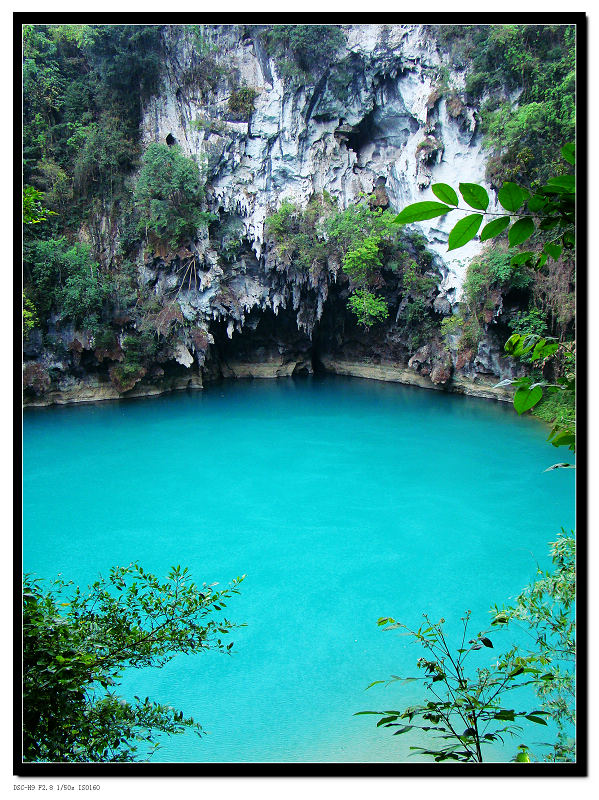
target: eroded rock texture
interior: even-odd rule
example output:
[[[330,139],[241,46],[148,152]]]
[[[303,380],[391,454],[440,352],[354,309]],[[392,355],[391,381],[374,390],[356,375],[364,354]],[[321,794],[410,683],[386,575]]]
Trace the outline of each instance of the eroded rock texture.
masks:
[[[419,25],[347,25],[347,44],[313,85],[297,85],[281,77],[275,60],[267,56],[260,38],[241,26],[210,26],[211,57],[220,68],[216,78],[207,84],[191,34],[174,26],[166,31],[162,90],[146,104],[141,129],[142,143],[176,144],[201,164],[206,176],[207,204],[221,219],[178,251],[158,244],[137,254],[137,281],[141,291],[154,295],[157,305],[151,321],[158,334],[179,322],[176,341],[160,346],[153,367],[142,375],[124,375],[118,358],[128,328],[138,328],[141,320],[125,316],[116,342],[100,347],[74,331],[48,336],[64,343],[64,357],[34,347],[34,357],[46,373],[28,371],[26,379],[31,402],[62,402],[88,398],[90,382],[103,386],[98,396],[145,392],[180,388],[224,376],[263,377],[308,373],[321,369],[500,397],[489,388],[512,369],[501,356],[505,331],[493,331],[493,319],[477,352],[463,354],[447,348],[437,333],[424,341],[407,340],[400,322],[403,298],[397,275],[383,268],[380,291],[389,304],[390,318],[369,331],[361,330],[347,308],[348,280],[335,260],[308,271],[279,258],[265,235],[265,220],[286,198],[304,208],[312,196],[326,190],[342,210],[368,194],[379,207],[399,209],[409,202],[432,198],[430,183],[484,182],[485,159],[474,113],[460,94],[464,73],[452,73],[453,93],[438,90],[438,68],[442,60],[433,38]],[[467,261],[481,245],[473,242],[453,255],[446,252],[447,235],[454,222],[450,216],[419,226],[435,256],[433,273],[437,287],[425,301],[439,322],[459,301]],[[118,227],[102,219],[81,234],[97,244],[108,264],[117,251]],[[254,110],[245,121],[230,111],[230,94],[241,86],[255,90]],[[58,374],[50,391],[44,374]]]

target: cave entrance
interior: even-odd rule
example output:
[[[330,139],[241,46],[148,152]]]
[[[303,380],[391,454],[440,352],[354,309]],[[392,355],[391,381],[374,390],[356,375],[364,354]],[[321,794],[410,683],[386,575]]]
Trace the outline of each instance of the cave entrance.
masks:
[[[375,108],[356,125],[352,129],[347,135],[347,147],[355,152],[359,156],[362,148],[376,138],[378,130],[374,122]]]

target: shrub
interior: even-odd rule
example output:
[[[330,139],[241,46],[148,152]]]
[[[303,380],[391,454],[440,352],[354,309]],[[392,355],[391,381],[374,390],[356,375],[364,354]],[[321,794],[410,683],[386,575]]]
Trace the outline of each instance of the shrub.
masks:
[[[368,284],[373,272],[382,267],[382,263],[380,255],[380,237],[375,234],[367,237],[360,243],[346,253],[343,259],[343,268],[347,275],[351,278],[352,282],[360,286],[364,286]]]
[[[232,90],[228,100],[228,108],[232,115],[237,119],[245,121],[249,120],[255,110],[254,105],[255,98],[259,95],[258,91],[250,87],[244,87]]]
[[[47,318],[53,308],[65,319],[69,319],[90,329],[96,328],[100,322],[104,304],[112,290],[112,283],[100,273],[99,266],[92,258],[91,249],[88,245],[77,243],[70,246],[65,236],[57,238],[29,243],[25,251],[25,259],[28,272],[28,294],[42,320]]]
[[[153,142],[148,148],[143,159],[143,165],[135,191],[135,202],[140,215],[138,230],[146,232],[150,230],[161,240],[168,241],[175,247],[194,236],[200,226],[207,224],[214,216],[200,209],[204,196],[204,187],[199,167],[193,159],[184,156],[179,146]]]
[[[497,247],[486,251],[483,255],[470,263],[468,267],[466,279],[464,283],[464,294],[471,311],[475,313],[479,312],[488,301],[490,292],[494,289],[505,291],[512,289],[523,289],[529,287],[532,281],[531,271],[525,265],[511,265],[512,254]]]
[[[386,319],[389,315],[388,307],[384,299],[375,295],[371,292],[365,289],[357,289],[351,296],[348,301],[348,308],[357,316],[358,323],[369,329],[376,322]]]
[[[345,42],[345,34],[341,27],[336,25],[316,25],[275,25],[271,26],[261,34],[266,46],[267,52],[275,58],[284,76],[288,78],[300,77],[302,72],[309,77],[332,62],[336,54]]]
[[[35,306],[27,296],[25,292],[23,292],[22,306],[23,334],[25,336],[39,324],[39,320]]]

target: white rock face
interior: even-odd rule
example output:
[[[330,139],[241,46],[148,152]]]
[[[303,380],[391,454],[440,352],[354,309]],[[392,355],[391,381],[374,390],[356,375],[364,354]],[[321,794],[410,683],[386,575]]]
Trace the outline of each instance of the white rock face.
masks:
[[[185,68],[192,62],[192,43],[187,33],[168,36],[168,60],[161,93],[148,102],[142,121],[143,142],[174,140],[206,169],[209,195],[215,208],[241,215],[246,236],[259,259],[264,251],[264,219],[286,199],[305,206],[312,194],[326,189],[343,208],[357,201],[361,193],[371,194],[376,187],[384,186],[392,208],[399,210],[408,203],[435,198],[429,185],[442,181],[457,188],[460,182],[484,183],[485,158],[471,108],[449,109],[445,98],[434,98],[434,70],[442,61],[432,39],[420,25],[347,25],[347,44],[336,59],[356,59],[349,81],[347,99],[339,99],[326,84],[296,88],[285,86],[273,59],[267,57],[259,40],[241,39],[237,26],[221,26],[215,31],[215,57],[238,84],[256,89],[255,110],[249,123],[227,121],[227,103],[231,90],[230,80],[219,80],[214,92],[202,94],[199,88],[184,81]],[[438,258],[443,278],[440,286],[452,304],[458,301],[468,260],[481,249],[476,240],[454,254],[447,252],[447,234],[459,217],[455,213],[419,226]],[[431,153],[419,146],[428,138],[436,146]],[[452,74],[452,84],[463,85],[463,75]],[[262,289],[247,287],[249,297]],[[202,128],[193,127],[194,120],[204,120]]]

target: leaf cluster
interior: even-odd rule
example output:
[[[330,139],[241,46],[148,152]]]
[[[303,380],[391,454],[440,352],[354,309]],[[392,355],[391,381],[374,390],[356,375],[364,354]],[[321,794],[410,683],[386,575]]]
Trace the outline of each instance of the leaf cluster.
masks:
[[[480,234],[480,240],[484,242],[507,232],[509,247],[520,246],[536,232],[552,232],[550,241],[545,242],[542,253],[537,257],[533,251],[522,252],[513,257],[512,264],[534,263],[538,267],[544,266],[549,258],[557,261],[564,248],[571,249],[575,246],[575,179],[573,175],[562,175],[551,178],[533,193],[513,182],[506,182],[498,192],[498,200],[504,212],[487,212],[490,200],[487,190],[478,184],[460,182],[459,189],[463,200],[470,208],[484,212],[462,217],[449,232],[448,251],[460,248]],[[406,206],[394,220],[399,224],[406,224],[441,217],[455,210],[467,210],[460,206],[458,194],[451,186],[441,183],[432,185],[432,191],[440,201],[423,201]],[[574,145],[565,145],[562,151],[563,158],[574,166]],[[482,227],[485,216],[496,216]]]
[[[28,294],[42,320],[46,320],[52,310],[57,311],[64,320],[70,320],[89,329],[96,329],[101,321],[105,302],[109,299],[113,287],[109,278],[102,273],[98,265],[94,260],[89,245],[79,243],[71,244],[64,236],[45,240],[34,240],[25,247],[25,265],[28,275],[30,287]]]
[[[178,145],[171,146],[161,143],[152,143],[145,152],[143,159],[143,165],[135,188],[134,199],[139,215],[138,230],[142,232],[152,231],[159,239],[170,242],[174,247],[195,236],[198,228],[207,224],[214,216],[201,209],[204,198],[204,184],[198,164],[191,158],[185,156]]]
[[[198,653],[213,648],[230,652],[232,642],[225,646],[222,636],[230,633],[234,625],[226,619],[213,620],[214,611],[221,612],[243,578],[237,578],[228,589],[217,591],[212,586],[194,584],[187,568],[173,567],[163,583],[136,563],[126,567],[113,567],[107,578],[100,578],[85,590],[72,587],[59,578],[48,589],[30,575],[23,576],[23,706],[24,710],[23,755],[25,761],[129,761],[156,749],[156,732],[179,733],[191,726],[201,733],[201,727],[178,711],[145,698],[129,701],[118,696],[114,689],[125,669],[164,665],[178,653]]]
[[[261,37],[265,44],[268,54],[275,58],[284,76],[293,79],[313,77],[328,66],[334,59],[337,53],[345,43],[346,37],[343,27],[336,25],[321,25],[317,24],[301,25],[272,25],[261,31]]]
[[[545,718],[550,713],[542,709],[518,710],[505,703],[505,695],[540,679],[541,670],[535,666],[535,657],[520,656],[515,647],[492,663],[470,668],[475,651],[493,649],[493,642],[485,631],[468,640],[469,611],[462,620],[461,642],[457,648],[451,648],[443,627],[444,620],[434,623],[424,614],[425,623],[417,630],[412,630],[391,618],[380,618],[378,624],[388,630],[401,629],[423,647],[425,655],[418,659],[417,666],[424,673],[423,677],[402,678],[394,675],[389,681],[374,681],[368,688],[377,684],[421,682],[428,698],[425,702],[414,704],[400,710],[364,711],[356,713],[380,716],[376,726],[392,729],[395,736],[417,731],[430,733],[436,745],[429,747],[411,746],[410,751],[433,757],[434,761],[483,762],[485,746],[516,736],[521,730],[519,722],[525,720],[542,725],[547,725]]]
[[[431,27],[442,49],[449,53],[452,63],[459,68],[467,68],[465,87],[467,100],[471,103],[483,101],[481,124],[486,136],[486,143],[495,153],[488,166],[488,176],[497,187],[507,180],[524,181],[530,186],[536,181],[543,181],[557,170],[554,141],[572,141],[575,131],[575,26],[554,24],[495,24],[491,25],[437,25]]]

